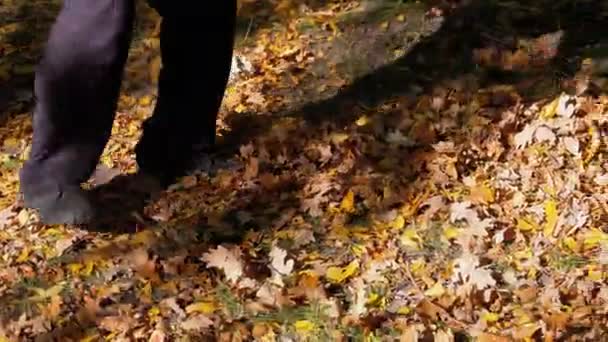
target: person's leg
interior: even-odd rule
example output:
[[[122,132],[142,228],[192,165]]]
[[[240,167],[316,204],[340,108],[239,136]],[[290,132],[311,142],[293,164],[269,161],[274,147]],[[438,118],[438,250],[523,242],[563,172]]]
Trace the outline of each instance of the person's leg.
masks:
[[[152,117],[144,123],[143,136],[136,148],[137,161],[141,171],[158,177],[165,185],[183,174],[198,148],[213,145],[215,141],[216,119],[229,75],[233,50],[236,4],[236,0],[225,0],[214,2],[190,2],[186,5],[179,2],[157,1],[151,0],[151,5],[156,8],[162,17],[161,32],[161,56],[163,66],[160,73],[157,102]]]
[[[36,105],[33,117],[33,143],[31,153],[20,173],[21,188],[26,206],[40,211],[42,221],[49,224],[72,223],[85,223],[93,218],[94,210],[80,184],[88,179],[96,166],[110,135],[125,62],[130,44],[134,13],[134,2],[130,0],[66,0],[52,29],[41,61],[36,72],[35,87]]]

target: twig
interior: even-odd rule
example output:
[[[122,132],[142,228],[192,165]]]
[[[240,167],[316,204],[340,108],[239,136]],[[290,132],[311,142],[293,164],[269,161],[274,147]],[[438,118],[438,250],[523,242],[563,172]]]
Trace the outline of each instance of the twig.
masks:
[[[248,38],[251,31],[254,18],[252,17],[248,26],[248,28],[244,37],[242,41],[244,43]]]

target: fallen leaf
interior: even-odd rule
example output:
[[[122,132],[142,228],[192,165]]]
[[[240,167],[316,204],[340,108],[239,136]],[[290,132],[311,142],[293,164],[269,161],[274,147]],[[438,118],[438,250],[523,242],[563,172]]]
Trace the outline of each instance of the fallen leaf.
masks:
[[[577,139],[573,137],[563,137],[562,142],[567,151],[571,153],[571,154],[575,156],[579,156],[580,154],[580,145],[578,139]]]
[[[479,267],[479,258],[472,254],[466,253],[455,260],[454,275],[453,281],[462,281],[466,284],[474,285],[478,290],[482,290],[486,288],[495,286],[496,282],[492,276],[491,271],[486,268]]]
[[[165,342],[167,337],[166,338],[166,333],[163,331],[165,330],[159,329],[158,328],[154,330],[150,336],[148,342]]]
[[[269,254],[273,270],[284,276],[291,274],[294,266],[294,260],[286,260],[287,252],[275,245],[274,245],[271,250]]]
[[[440,282],[436,282],[434,286],[426,290],[424,294],[430,298],[434,298],[441,297],[446,291],[445,289]]]
[[[326,278],[332,282],[337,283],[341,283],[354,274],[359,270],[359,261],[355,260],[351,262],[344,268],[338,267],[328,267],[326,274]]]
[[[185,310],[188,314],[194,313],[211,314],[215,312],[217,308],[215,304],[211,302],[197,302],[199,303],[194,303],[187,306]]]
[[[259,172],[259,162],[258,158],[252,157],[251,157],[245,168],[244,179],[247,180],[251,180],[258,176]]]
[[[213,321],[207,317],[203,315],[196,315],[182,322],[179,326],[184,330],[190,332],[195,332],[207,329],[215,324]]]
[[[549,200],[545,202],[545,218],[546,222],[543,230],[545,237],[551,237],[557,225],[558,219],[557,204],[554,200]]]
[[[520,149],[525,147],[530,144],[534,136],[534,134],[536,130],[536,125],[528,124],[521,132],[516,134],[514,137],[516,148]]]
[[[608,173],[603,173],[605,174],[597,175],[594,179],[594,181],[597,185],[602,186],[607,186],[608,184]]]
[[[308,333],[316,329],[315,324],[307,320],[299,320],[294,323],[294,326],[297,332],[301,334],[304,333]]]
[[[540,113],[540,117],[544,119],[549,119],[555,116],[555,115],[557,111],[560,100],[560,98],[556,98],[551,102],[543,107]]]
[[[340,207],[344,212],[351,213],[355,211],[354,204],[355,196],[353,191],[351,189],[343,199],[341,203]]]
[[[502,336],[486,333],[481,333],[477,338],[476,342],[508,342],[512,341],[509,338]]]
[[[572,97],[565,94],[562,94],[559,98],[558,104],[556,110],[557,115],[568,118],[572,117],[577,109],[577,103],[576,99]]]
[[[240,256],[240,250],[236,247],[228,249],[220,245],[218,247],[203,255],[202,260],[208,264],[208,267],[214,267],[223,270],[227,279],[232,282],[236,282],[243,274],[243,265]]]
[[[545,126],[541,126],[536,129],[535,134],[535,139],[540,143],[544,142],[548,142],[552,144],[554,143],[556,139],[556,135],[555,134],[549,127]]]
[[[109,316],[101,318],[98,323],[101,328],[111,332],[127,332],[133,328],[136,324],[135,318],[123,315],[117,316]]]

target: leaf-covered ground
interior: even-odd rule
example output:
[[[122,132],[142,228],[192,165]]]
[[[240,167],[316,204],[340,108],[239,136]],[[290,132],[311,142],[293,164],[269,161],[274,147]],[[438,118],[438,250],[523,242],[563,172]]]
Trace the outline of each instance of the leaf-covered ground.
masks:
[[[607,340],[608,282],[608,84],[602,75],[608,73],[608,8],[600,1],[487,1],[432,7],[389,1],[246,1],[241,9],[234,73],[220,116],[220,157],[180,182],[140,210],[134,208],[125,224],[110,222],[101,227],[41,226],[35,212],[20,207],[17,176],[31,140],[31,92],[28,87],[44,32],[57,7],[55,1],[4,1],[0,5],[0,109],[7,113],[0,129],[0,266],[0,340],[79,341],[123,340],[298,341],[420,341]],[[136,171],[133,152],[142,121],[151,111],[159,62],[157,18],[143,5],[113,133],[91,186],[110,187],[112,177]],[[130,199],[109,197],[127,206]]]

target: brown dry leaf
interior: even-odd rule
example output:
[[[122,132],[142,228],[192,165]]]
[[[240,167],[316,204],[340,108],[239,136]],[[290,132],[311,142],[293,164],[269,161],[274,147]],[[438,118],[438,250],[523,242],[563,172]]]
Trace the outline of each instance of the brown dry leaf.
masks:
[[[579,140],[573,137],[563,137],[562,142],[567,151],[571,153],[572,155],[576,156],[580,156],[580,145]]]
[[[568,313],[560,312],[553,312],[544,316],[544,320],[548,325],[549,329],[556,331],[563,331],[567,325],[570,319],[570,315]]]
[[[198,183],[198,179],[196,175],[190,175],[183,177],[180,182],[180,183],[185,189],[189,189],[195,187]]]
[[[482,333],[478,336],[477,337],[477,341],[480,342],[508,342],[512,341],[509,338],[502,336],[486,333]]]
[[[117,316],[110,316],[104,317],[99,320],[98,324],[101,328],[111,332],[118,332],[122,333],[130,331],[137,323],[137,322],[133,317],[124,315]]]
[[[526,303],[530,302],[536,298],[538,292],[536,287],[531,287],[527,286],[516,290],[515,289],[515,293],[519,299],[522,303]]]
[[[551,144],[555,143],[556,137],[555,133],[548,127],[546,126],[541,126],[536,129],[535,133],[535,137],[536,141],[540,143],[547,142]]]
[[[50,321],[54,321],[58,317],[61,312],[61,307],[63,303],[63,300],[61,296],[57,295],[56,295],[52,297],[51,298],[50,303],[41,309],[42,315],[47,319]]]
[[[255,105],[262,107],[264,107],[266,103],[266,100],[262,94],[258,92],[253,93],[249,94],[248,98],[248,102]]]
[[[494,202],[495,196],[495,191],[490,187],[484,184],[480,184],[475,186],[470,189],[470,197],[473,202],[485,204],[489,204]]]
[[[207,329],[214,325],[214,323],[211,319],[206,316],[202,315],[196,315],[184,321],[179,326],[184,330],[190,332],[196,332]]]
[[[540,327],[541,326],[537,323],[527,323],[515,328],[513,332],[513,338],[521,340],[527,339],[531,338],[534,334]]]
[[[9,225],[11,222],[16,216],[17,215],[14,210],[14,206],[10,206],[0,211],[0,229],[5,227]]]
[[[399,340],[401,342],[418,342],[419,340],[419,333],[415,326],[408,326],[402,333]]]
[[[258,158],[252,157],[251,157],[245,168],[244,179],[247,180],[251,180],[257,177],[259,173],[259,162]]]
[[[472,254],[467,253],[455,260],[454,276],[453,280],[457,282],[461,281],[466,284],[474,285],[478,290],[482,290],[486,288],[495,286],[496,282],[492,276],[490,269],[479,267],[479,258]]]
[[[151,279],[158,280],[159,275],[156,271],[156,262],[154,259],[150,259],[147,249],[142,247],[134,250],[128,255],[128,259],[131,263],[133,269],[143,277]]]
[[[269,254],[272,269],[282,276],[286,276],[290,275],[293,270],[294,264],[294,260],[286,260],[287,252],[274,244]]]
[[[525,147],[532,142],[537,126],[532,124],[528,124],[522,131],[518,133],[514,136],[514,140],[516,148],[520,149]]]
[[[28,222],[30,218],[30,212],[26,209],[22,209],[19,213],[17,217],[19,225],[22,226],[26,225]]]
[[[428,300],[425,299],[420,302],[416,308],[416,311],[420,314],[432,320],[436,320],[440,319],[440,315],[442,311],[439,307]]]
[[[452,333],[449,331],[440,330],[434,333],[434,341],[437,342],[452,342],[454,341],[454,337]]]
[[[158,328],[154,330],[150,336],[148,342],[165,342],[167,338],[166,333],[163,331],[165,330],[159,329]]]
[[[220,245],[216,248],[211,250],[203,255],[202,260],[208,264],[208,267],[214,267],[223,270],[228,281],[235,283],[243,274],[244,270],[240,255],[240,250],[236,247],[228,249]]]

